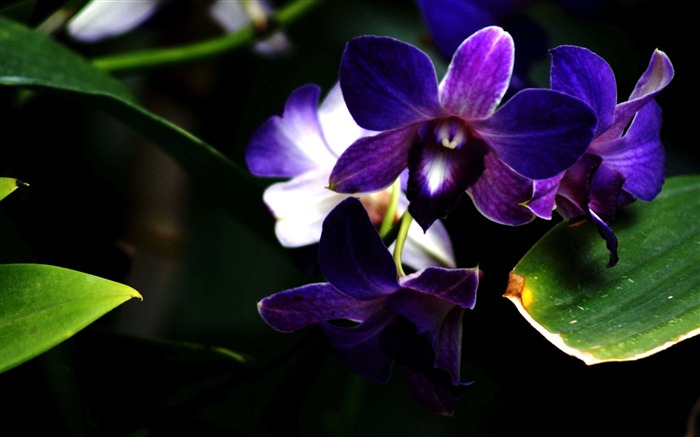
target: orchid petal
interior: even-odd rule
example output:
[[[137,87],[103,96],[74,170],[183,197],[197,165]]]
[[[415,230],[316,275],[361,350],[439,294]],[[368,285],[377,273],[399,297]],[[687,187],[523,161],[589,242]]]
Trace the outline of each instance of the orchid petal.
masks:
[[[524,206],[532,211],[537,217],[549,220],[552,218],[552,213],[556,205],[556,194],[561,180],[565,173],[563,172],[551,178],[540,180],[533,180],[533,193],[532,197]]]
[[[277,293],[261,300],[258,304],[258,311],[266,323],[275,329],[282,332],[292,332],[314,324],[330,320],[337,320],[344,319],[359,322],[366,320],[376,309],[376,303],[357,300],[342,293],[328,283],[317,283],[295,288]]]
[[[662,117],[660,108],[653,100],[643,107],[636,115],[624,136],[607,144],[595,151],[602,156],[606,165],[615,169],[627,177],[622,188],[643,201],[652,201],[661,190],[665,177],[665,154],[663,146],[660,140],[660,133]]]
[[[417,223],[411,223],[402,253],[402,260],[406,265],[418,270],[433,266],[441,266],[452,268],[456,266],[452,244],[448,233],[443,223],[437,220],[425,233]]]
[[[351,197],[343,201],[333,209],[324,222],[319,248],[319,258],[321,270],[331,284],[344,293],[356,299],[365,300],[375,299],[387,295],[400,289],[395,265],[393,259],[370,221],[366,211],[359,200]]]
[[[560,182],[559,189],[557,195],[557,210],[561,213],[564,218],[569,219],[577,218],[586,214],[588,210],[588,205],[590,198],[590,182],[594,173],[601,164],[602,160],[599,156],[591,154],[585,154],[576,164],[566,171]],[[564,198],[569,204],[563,202]]]
[[[362,36],[352,39],[347,45],[342,57],[339,76],[344,97],[350,112],[361,127],[377,131],[389,130],[434,118],[443,114],[438,99],[437,77],[430,58],[416,47],[392,38],[371,36]]]
[[[614,266],[619,262],[618,249],[618,240],[611,228],[599,217],[592,211],[589,211],[590,215],[596,226],[600,235],[606,241],[606,247],[610,254],[609,261],[606,267],[610,268]]]
[[[336,82],[324,99],[318,111],[319,120],[327,143],[334,156],[337,158],[358,138],[377,133],[362,128],[355,122],[347,108],[341,91],[340,84]]]
[[[383,383],[387,382],[390,378],[393,359],[383,351],[382,335],[386,328],[398,321],[398,317],[375,303],[374,303],[375,310],[373,315],[355,327],[345,328],[325,323],[321,326],[339,358],[354,371],[374,382]]]
[[[663,52],[659,50],[655,50],[651,58],[649,65],[637,83],[628,101],[618,104],[615,110],[613,125],[608,131],[603,134],[601,140],[608,140],[619,137],[627,126],[634,115],[638,111],[659,94],[671,81],[674,75],[674,69],[668,56]]]
[[[608,129],[612,125],[617,99],[617,93],[616,80],[612,69],[608,63],[602,58],[588,49],[574,46],[561,46],[551,50],[552,61],[551,72],[551,88],[580,99],[589,105],[595,112],[598,118],[598,124],[596,130],[596,136]]]
[[[282,116],[275,115],[268,119],[253,133],[246,151],[246,162],[251,172],[257,176],[274,177],[293,177],[305,172],[319,167],[330,168],[335,161],[335,157],[330,151],[324,140],[317,114],[320,90],[318,86],[310,84],[299,88],[292,93],[286,102]]]
[[[493,152],[484,157],[485,169],[478,181],[467,190],[477,210],[488,219],[497,223],[514,226],[528,223],[534,219],[533,212],[523,205],[533,197],[533,181],[518,174],[499,160]]]
[[[408,165],[408,153],[413,141],[418,126],[413,125],[402,129],[380,133],[374,136],[360,138],[351,145],[340,157],[333,168],[329,180],[329,188],[340,193],[362,193],[378,191],[386,188],[391,185]]]
[[[588,204],[588,208],[593,211],[603,220],[608,221],[613,219],[619,203],[619,199],[623,184],[625,180],[624,176],[614,169],[609,167],[605,161],[595,170],[592,175],[590,183],[590,198]]]
[[[476,300],[476,292],[479,280],[478,273],[478,268],[469,269],[465,268],[455,269],[449,269],[437,267],[431,267],[416,273],[402,277],[400,282],[402,287],[410,289],[420,293],[440,299],[463,308],[473,308]]]
[[[533,179],[543,179],[552,177],[571,166],[585,152],[591,141],[596,123],[596,118],[591,108],[578,99],[553,90],[535,89],[526,89],[516,94],[490,118],[483,120],[475,120],[470,123],[477,132],[497,153],[501,160],[523,176]]]
[[[461,196],[468,187],[476,181],[483,171],[483,155],[485,151],[485,145],[478,140],[472,138],[462,147],[458,149],[450,149],[431,141],[414,146],[409,156],[409,176],[407,196],[410,202],[409,211],[413,217],[420,225],[425,232],[437,218],[444,218],[456,205]]]
[[[147,20],[162,6],[163,2],[156,0],[144,0],[132,2],[124,1],[113,1],[109,2],[93,0],[86,4],[67,24],[67,33],[76,40],[87,42],[96,42],[103,39],[117,36],[125,33],[135,28]]]
[[[428,371],[420,369],[418,371],[404,365],[404,376],[408,388],[415,399],[425,408],[438,414],[445,416],[452,416],[459,396],[463,394],[472,382],[454,384],[450,382],[448,374],[440,369],[432,369]]]
[[[288,181],[274,184],[266,189],[263,196],[263,200],[276,219],[275,229],[276,235],[281,244],[286,247],[299,247],[317,243],[320,239],[323,221],[333,208],[348,196],[339,194],[325,188],[328,175],[327,170],[316,170],[303,174]]]
[[[513,68],[514,56],[514,44],[510,35],[499,27],[491,26],[477,32],[465,40],[458,48],[439,87],[440,99],[443,106],[450,112],[467,119],[487,117],[493,113],[503,97],[508,88]]]

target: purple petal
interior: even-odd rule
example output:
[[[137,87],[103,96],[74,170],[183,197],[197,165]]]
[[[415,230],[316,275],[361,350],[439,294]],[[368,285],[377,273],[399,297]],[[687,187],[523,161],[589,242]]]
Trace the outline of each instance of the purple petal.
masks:
[[[466,190],[478,211],[488,219],[497,223],[516,226],[527,223],[535,219],[532,211],[522,205],[531,199],[533,195],[533,180],[521,176],[500,161],[493,153],[488,153],[484,159],[485,169],[478,181]]]
[[[587,214],[590,195],[590,182],[593,175],[602,162],[602,158],[598,156],[590,154],[585,154],[581,159],[566,172],[560,182],[557,197],[557,210],[564,218],[569,219],[577,218]]]
[[[320,167],[330,168],[335,161],[335,157],[328,148],[323,137],[317,113],[320,90],[317,85],[305,85],[294,91],[287,100],[282,116],[275,115],[268,119],[253,133],[246,150],[246,162],[251,172],[257,176],[272,177],[293,177],[310,170]]]
[[[406,128],[381,133],[375,136],[361,138],[352,144],[340,157],[333,168],[329,180],[329,188],[339,193],[364,193],[378,191],[386,188],[394,182],[408,165],[408,153],[416,133],[418,126],[414,125]]]
[[[588,205],[589,209],[593,211],[602,219],[608,221],[614,218],[619,202],[620,193],[625,179],[623,175],[614,169],[607,166],[604,160],[603,162],[595,171],[592,175],[590,183],[590,197]]]
[[[536,216],[548,220],[552,218],[552,213],[555,207],[556,195],[560,182],[565,173],[563,172],[553,177],[542,180],[537,180],[533,181],[534,187],[534,191],[532,197],[524,206],[531,210]]]
[[[477,31],[496,22],[495,18],[485,8],[470,1],[450,1],[418,0],[417,3],[433,41],[441,55],[449,60],[461,43],[468,37]]]
[[[665,177],[665,153],[660,138],[662,116],[660,107],[653,101],[647,104],[638,112],[624,136],[593,150],[602,156],[605,164],[623,174],[626,178],[623,188],[632,195],[645,201],[652,201],[661,190]]]
[[[310,325],[326,321],[343,319],[360,322],[366,320],[377,307],[371,302],[356,300],[340,292],[327,282],[319,284],[311,284],[277,293],[262,300],[258,304],[258,310],[265,322],[275,329],[284,332],[292,332]]]
[[[596,124],[596,118],[591,108],[578,99],[553,90],[527,89],[516,94],[490,118],[483,120],[472,120],[471,125],[497,153],[500,159],[523,176],[533,179],[543,179],[552,177],[574,164],[590,144]]]
[[[398,317],[380,307],[376,307],[376,310],[369,319],[358,325],[350,328],[345,328],[329,324],[322,324],[323,330],[341,360],[355,372],[375,382],[383,383],[389,380],[393,360],[383,350],[381,335],[390,325],[398,321]]]
[[[458,384],[460,379],[462,332],[464,310],[459,307],[454,307],[447,315],[444,319],[435,343],[433,347],[436,355],[435,366],[447,371],[451,375],[453,384]]]
[[[514,57],[514,45],[511,36],[501,28],[493,26],[483,29],[472,35],[461,44],[457,50],[440,85],[440,101],[445,108],[452,113],[468,119],[479,118],[485,118],[493,113],[503,97],[508,88],[513,67]]]
[[[444,218],[455,207],[461,196],[468,187],[475,182],[483,171],[483,155],[486,151],[485,144],[479,140],[471,138],[463,146],[457,149],[450,149],[441,145],[430,139],[423,144],[417,143],[411,150],[409,157],[409,176],[407,197],[410,202],[409,211],[425,232],[437,218]]]
[[[605,240],[607,248],[610,254],[609,260],[607,266],[609,268],[613,267],[619,262],[618,249],[618,241],[612,229],[600,218],[594,212],[590,211],[590,215],[596,226],[601,237]]]
[[[360,126],[366,129],[381,131],[394,129],[440,116],[443,112],[438,101],[438,88],[436,74],[430,58],[416,47],[392,38],[371,36],[363,36],[352,39],[347,45],[342,57],[339,76],[344,97],[351,114]]]
[[[671,81],[674,75],[674,69],[670,60],[664,52],[655,49],[647,69],[640,78],[636,85],[627,102],[620,103],[615,110],[613,125],[608,131],[603,134],[602,140],[608,140],[619,137],[627,126],[634,115],[638,111],[659,94]]]
[[[602,58],[588,49],[574,46],[561,46],[551,50],[552,61],[551,72],[551,88],[576,97],[588,104],[595,112],[598,118],[598,125],[596,129],[596,135],[602,133],[610,127],[613,121],[613,116],[617,99],[616,79],[610,65]]]
[[[473,308],[476,300],[476,292],[478,285],[478,268],[468,269],[469,268],[449,269],[437,267],[432,267],[401,278],[400,282],[402,286],[426,295],[432,296],[463,308]]]
[[[324,222],[319,248],[319,259],[321,270],[331,284],[344,293],[356,299],[365,300],[375,299],[392,293],[400,289],[396,269],[393,258],[383,243],[360,201],[352,197],[343,201],[333,209]]]

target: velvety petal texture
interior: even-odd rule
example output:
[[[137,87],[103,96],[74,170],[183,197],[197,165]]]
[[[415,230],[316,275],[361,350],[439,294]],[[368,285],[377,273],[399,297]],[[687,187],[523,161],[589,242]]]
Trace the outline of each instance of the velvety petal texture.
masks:
[[[456,51],[445,76],[440,85],[440,100],[444,108],[451,113],[467,119],[487,117],[493,113],[500,102],[509,86],[514,60],[514,45],[511,36],[499,27],[491,26],[478,31],[465,40]]]
[[[369,220],[365,210],[357,199],[349,198],[339,204],[328,216],[323,225],[323,232],[319,247],[319,258],[321,270],[331,284],[344,293],[356,299],[363,300],[375,299],[392,293],[400,289],[397,273],[393,258],[384,245],[375,228]]]
[[[277,293],[260,301],[258,308],[263,319],[274,328],[286,332],[298,330],[313,324],[319,324],[341,360],[358,373],[376,382],[386,382],[390,376],[392,363],[398,361],[409,376],[406,381],[417,400],[440,414],[451,414],[458,394],[467,384],[460,382],[459,374],[461,353],[462,317],[465,309],[474,307],[478,282],[478,269],[464,269],[430,268],[399,278],[392,257],[382,242],[359,199],[350,196],[333,209],[324,222],[319,251],[322,271],[330,282],[299,287]]]
[[[325,143],[317,113],[320,93],[320,87],[310,84],[295,90],[288,99],[281,116],[274,116],[265,121],[253,134],[249,142],[246,153],[246,160],[248,167],[252,173],[258,176],[273,177],[294,177],[306,171],[312,170],[320,166],[328,168],[332,167],[335,161],[335,157]]]
[[[530,179],[543,179],[552,177],[574,164],[590,144],[596,124],[596,117],[590,107],[581,101],[556,91],[540,89],[527,89],[516,94],[490,118],[472,122],[474,129],[496,152],[501,160],[520,174]]]
[[[354,118],[361,127],[372,130],[388,130],[431,119],[443,113],[438,100],[438,85],[435,70],[429,57],[414,46],[389,37],[364,36],[355,38],[348,42],[342,57],[339,76],[344,98],[349,109]]]

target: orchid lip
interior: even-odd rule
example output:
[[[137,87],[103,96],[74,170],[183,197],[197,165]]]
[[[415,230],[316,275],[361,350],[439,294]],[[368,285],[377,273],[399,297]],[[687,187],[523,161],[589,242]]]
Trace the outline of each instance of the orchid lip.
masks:
[[[434,126],[433,133],[437,144],[439,144],[447,148],[452,150],[461,148],[467,141],[467,128],[465,124],[461,119],[454,117],[444,118],[437,121]]]

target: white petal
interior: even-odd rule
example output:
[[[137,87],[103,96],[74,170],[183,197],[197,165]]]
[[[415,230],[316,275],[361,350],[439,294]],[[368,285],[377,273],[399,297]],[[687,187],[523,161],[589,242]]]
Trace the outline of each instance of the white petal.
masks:
[[[117,36],[133,29],[148,19],[163,3],[157,0],[122,1],[116,0],[93,0],[85,5],[68,23],[67,28],[68,33],[75,39],[87,42],[95,42],[105,38]]]
[[[344,101],[341,89],[337,81],[323,101],[319,110],[319,119],[326,141],[330,149],[339,157],[357,138],[377,133],[359,127],[350,114]]]

